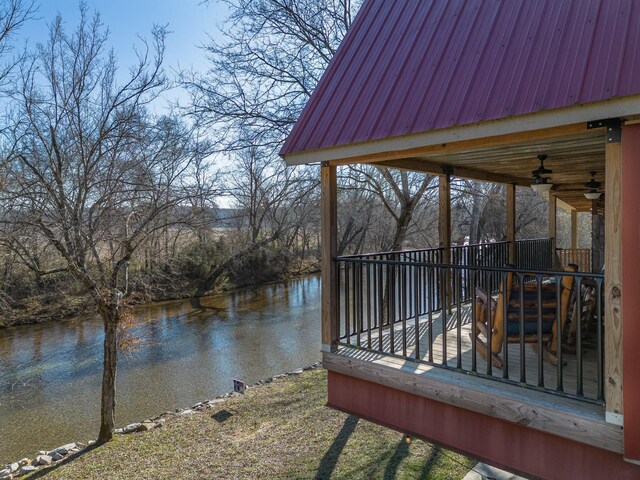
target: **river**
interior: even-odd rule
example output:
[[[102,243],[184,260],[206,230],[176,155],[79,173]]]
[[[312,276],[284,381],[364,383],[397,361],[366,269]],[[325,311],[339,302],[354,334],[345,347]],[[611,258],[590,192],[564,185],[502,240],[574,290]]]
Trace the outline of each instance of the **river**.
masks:
[[[185,407],[232,390],[232,379],[237,378],[250,383],[320,361],[320,280],[318,276],[309,276],[285,282],[238,290],[193,301],[171,301],[137,307],[135,313],[140,322],[137,332],[140,342],[136,349],[121,356],[118,368],[117,388],[116,426],[120,426],[180,407]],[[72,441],[84,441],[97,437],[102,365],[102,322],[98,319],[84,319],[14,327],[0,330],[0,465]]]

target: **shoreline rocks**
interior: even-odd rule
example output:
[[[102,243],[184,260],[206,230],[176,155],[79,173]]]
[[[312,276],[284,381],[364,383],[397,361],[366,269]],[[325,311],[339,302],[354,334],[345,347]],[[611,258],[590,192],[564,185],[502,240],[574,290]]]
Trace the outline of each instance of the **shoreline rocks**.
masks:
[[[38,468],[34,466],[30,465],[25,465],[18,470],[17,474],[18,476],[22,476],[33,472],[37,470]]]
[[[72,442],[47,451],[43,449],[37,453],[34,459],[23,458],[16,462],[11,462],[0,468],[0,480],[12,480],[33,472],[42,468],[50,466],[74,455],[86,447],[80,443]],[[244,393],[228,392],[212,399],[199,402],[188,408],[176,409],[174,413],[168,411],[140,422],[131,423],[123,427],[114,429],[114,434],[124,435],[134,433],[148,431],[162,427],[167,418],[176,417],[190,417],[196,414],[212,408],[224,402],[229,398],[245,394]],[[246,390],[291,376],[298,375],[305,371],[317,369],[323,367],[320,361],[309,366],[281,374],[276,375],[247,386]],[[87,446],[95,444],[96,440],[88,440]]]
[[[48,455],[44,454],[40,454],[33,460],[32,465],[35,466],[47,466],[52,464],[52,457]]]

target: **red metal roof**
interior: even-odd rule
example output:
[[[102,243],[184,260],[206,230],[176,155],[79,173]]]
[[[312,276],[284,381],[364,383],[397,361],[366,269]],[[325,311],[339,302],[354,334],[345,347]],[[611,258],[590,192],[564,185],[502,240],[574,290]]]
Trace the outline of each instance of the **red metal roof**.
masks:
[[[640,0],[366,0],[354,22],[281,150],[282,155],[339,146],[531,113],[640,93]]]

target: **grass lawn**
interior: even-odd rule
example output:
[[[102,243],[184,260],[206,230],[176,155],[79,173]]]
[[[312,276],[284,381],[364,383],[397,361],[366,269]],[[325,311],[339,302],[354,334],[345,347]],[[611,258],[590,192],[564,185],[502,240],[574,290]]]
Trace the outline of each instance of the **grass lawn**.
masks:
[[[81,452],[75,459],[34,474],[29,478],[64,479],[271,479],[461,479],[474,464],[473,460],[414,439],[409,444],[399,433],[326,407],[326,371],[319,369],[281,379],[265,385],[249,389],[245,395],[232,397],[212,408],[188,417],[178,416],[169,418],[161,428],[147,432],[118,436],[108,444]]]

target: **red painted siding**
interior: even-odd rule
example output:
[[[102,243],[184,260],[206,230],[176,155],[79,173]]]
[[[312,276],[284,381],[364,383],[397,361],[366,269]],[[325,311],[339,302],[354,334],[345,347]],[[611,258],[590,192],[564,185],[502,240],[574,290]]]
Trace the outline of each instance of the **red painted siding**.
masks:
[[[390,427],[434,442],[484,460],[491,464],[537,477],[553,480],[582,479],[597,479],[636,480],[640,478],[640,466],[625,462],[621,455],[507,422],[376,384],[330,371],[328,376],[329,388],[328,405],[355,414]]]
[[[624,441],[625,457],[640,460],[640,297],[637,292],[640,287],[640,221],[637,208],[640,204],[640,125],[623,126],[622,149],[622,277],[623,291],[622,301],[623,315],[623,373]]]
[[[542,111],[640,93],[640,0],[422,0],[408,1],[366,0],[358,15],[282,149],[282,155],[374,140]]]

